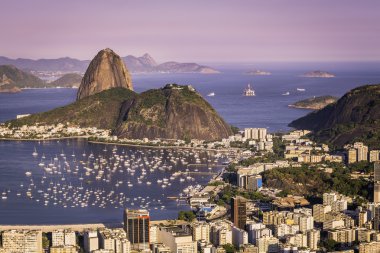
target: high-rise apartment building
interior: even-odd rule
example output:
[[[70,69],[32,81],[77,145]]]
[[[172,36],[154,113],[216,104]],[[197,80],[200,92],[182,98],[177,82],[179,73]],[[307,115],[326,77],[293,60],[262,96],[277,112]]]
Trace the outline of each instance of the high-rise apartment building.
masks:
[[[2,240],[3,248],[6,252],[14,252],[37,253],[42,253],[42,232],[35,230],[9,230],[3,232],[2,236]]]
[[[198,241],[201,240],[206,242],[210,242],[210,226],[208,223],[202,222],[204,223],[199,223],[193,224],[193,239],[194,241]]]
[[[231,198],[231,220],[235,226],[241,229],[245,229],[246,222],[247,218],[246,211],[246,199],[240,196],[236,196],[236,197]]]
[[[127,234],[127,237],[130,242],[133,249],[149,249],[149,236],[150,218],[148,210],[133,210],[125,209],[124,216],[124,228]]]
[[[375,162],[374,165],[374,203],[380,203],[380,162]]]
[[[265,140],[267,136],[267,129],[265,128],[245,128],[244,131],[244,137],[249,140]]]
[[[126,233],[123,229],[113,229],[103,228],[98,231],[99,237],[99,243],[100,249],[107,250],[108,250],[115,253],[130,253],[131,251],[131,246]]]
[[[327,205],[317,204],[313,206],[313,215],[314,221],[319,222],[325,222],[326,218],[326,214],[332,210],[330,205]]]
[[[320,231],[315,229],[311,229],[313,230],[308,230],[306,234],[307,236],[307,246],[312,250],[316,250],[318,249],[318,245],[320,240]]]
[[[85,231],[83,239],[84,243],[84,249],[86,253],[90,253],[95,250],[97,250],[99,249],[99,245],[98,232],[95,230],[87,230],[89,231]]]
[[[357,150],[353,148],[349,148],[351,149],[348,149],[347,154],[347,160],[348,164],[354,163],[357,162]]]
[[[68,230],[57,230],[52,232],[52,245],[53,247],[58,246],[76,246],[76,235],[74,231]]]
[[[369,161],[372,162],[380,161],[380,150],[371,150],[370,153],[369,157]]]
[[[374,209],[373,227],[376,231],[380,231],[380,206],[376,206]]]
[[[356,142],[352,145],[348,145],[346,146],[347,150],[347,162],[349,163],[353,163],[363,161],[368,161],[368,146],[365,145],[361,142]]]
[[[354,142],[354,147],[357,151],[357,161],[367,161],[368,159],[368,146],[366,146],[361,142],[356,142],[355,144]]]

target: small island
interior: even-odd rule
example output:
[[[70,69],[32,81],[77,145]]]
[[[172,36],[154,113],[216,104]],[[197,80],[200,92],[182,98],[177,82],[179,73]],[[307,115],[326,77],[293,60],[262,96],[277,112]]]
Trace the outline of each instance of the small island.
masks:
[[[250,75],[258,75],[262,76],[271,75],[271,72],[259,70],[251,70],[246,72],[245,73],[245,74]]]
[[[320,97],[315,97],[302,100],[288,106],[291,107],[301,109],[319,110],[330,104],[335,103],[337,100],[337,98],[332,96],[318,96]]]
[[[319,71],[314,71],[308,72],[302,75],[302,77],[317,78],[333,78],[336,76],[333,74],[328,72],[322,71],[321,71],[317,70]]]

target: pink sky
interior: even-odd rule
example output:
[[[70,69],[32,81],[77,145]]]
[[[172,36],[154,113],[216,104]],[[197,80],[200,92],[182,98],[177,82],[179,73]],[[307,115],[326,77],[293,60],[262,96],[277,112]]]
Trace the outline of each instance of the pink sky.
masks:
[[[167,60],[208,62],[301,61],[357,61],[380,60],[380,0],[265,0],[261,1],[245,0],[139,0],[132,1],[122,0],[66,0],[62,1],[42,0],[2,0],[0,4],[1,13],[0,18],[0,55],[15,58],[53,58],[67,56],[82,59],[91,59],[101,48],[110,47],[121,55],[141,55],[147,51],[160,62]]]

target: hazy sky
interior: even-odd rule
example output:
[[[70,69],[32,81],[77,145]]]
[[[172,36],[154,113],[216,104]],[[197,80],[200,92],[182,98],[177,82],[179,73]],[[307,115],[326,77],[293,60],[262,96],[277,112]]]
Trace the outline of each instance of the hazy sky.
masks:
[[[16,58],[53,58],[67,56],[82,59],[91,59],[101,48],[110,47],[121,55],[141,55],[147,51],[160,62],[168,60],[208,62],[300,61],[311,61],[380,60],[380,0],[264,0],[260,1],[246,0],[104,0],[0,0],[0,55]]]

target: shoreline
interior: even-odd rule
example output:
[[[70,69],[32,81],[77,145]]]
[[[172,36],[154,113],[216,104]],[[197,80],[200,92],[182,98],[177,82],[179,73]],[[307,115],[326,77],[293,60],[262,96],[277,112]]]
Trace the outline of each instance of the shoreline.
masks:
[[[78,139],[84,139],[89,143],[95,144],[114,145],[123,146],[136,147],[145,148],[166,149],[185,149],[196,150],[212,152],[223,152],[223,153],[232,151],[235,153],[239,153],[239,149],[237,148],[225,149],[212,149],[196,147],[192,147],[170,146],[160,146],[133,144],[125,143],[109,142],[95,141],[89,140],[89,136],[72,136],[70,137],[61,137],[42,139],[29,139],[21,138],[23,139],[9,138],[0,138],[0,141],[29,141],[33,142],[48,141],[57,141],[61,140]]]
[[[56,230],[65,229],[69,229],[75,231],[82,232],[88,229],[95,229],[108,227],[115,228],[123,227],[123,223],[89,223],[87,224],[37,224],[35,225],[31,224],[19,225],[21,224],[15,225],[5,225],[1,224],[0,227],[0,231],[11,230],[22,230],[26,229],[31,230],[40,230],[43,232],[52,232]]]

